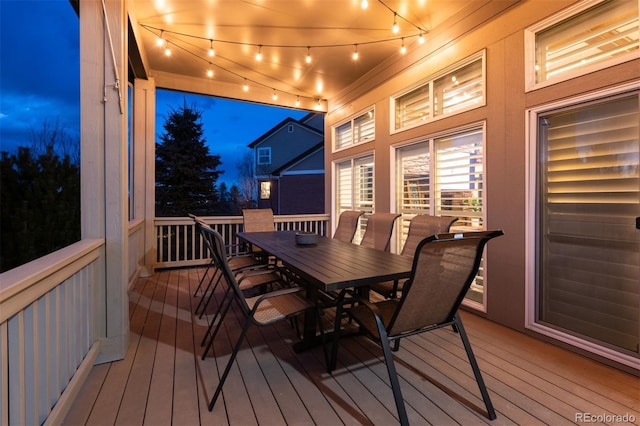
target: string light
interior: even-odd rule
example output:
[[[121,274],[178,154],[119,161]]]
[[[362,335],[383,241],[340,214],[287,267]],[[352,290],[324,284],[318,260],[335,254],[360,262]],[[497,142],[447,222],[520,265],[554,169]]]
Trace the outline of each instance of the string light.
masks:
[[[258,49],[254,59],[259,62],[262,61],[262,54],[261,50],[263,46],[251,43],[214,39],[176,32],[150,26],[144,24],[140,24],[141,27],[152,32],[160,31],[155,43],[160,47],[164,47],[164,54],[168,57],[172,55],[172,50],[170,49],[169,42],[164,36],[165,31],[171,34],[176,34],[183,37],[187,37],[209,41],[208,56],[213,58],[216,53],[213,47],[213,42],[220,43],[224,43],[248,46],[257,46]],[[409,21],[387,5],[383,0],[377,1],[394,14],[393,33],[397,34],[400,30],[397,19],[401,19],[417,29],[420,33],[416,34],[404,35],[403,37],[366,41],[362,43],[353,44],[354,48],[351,58],[355,61],[359,59],[358,44],[370,44],[387,43],[391,41],[400,39],[402,43],[400,50],[402,54],[406,54],[406,47],[404,41],[405,37],[418,37],[419,44],[423,44],[425,40],[424,36],[428,31]],[[351,43],[344,44],[314,45],[301,46],[297,45],[267,45],[267,47],[278,48],[295,48],[306,47],[308,51],[304,61],[308,64],[314,62],[310,53],[310,48],[324,48],[343,47],[351,45]],[[244,79],[243,91],[249,92],[249,80],[233,71],[217,65],[224,71]],[[171,41],[177,48],[205,61],[200,55],[191,51],[186,47]],[[207,61],[209,65],[207,72],[207,76],[212,78],[215,72],[211,69],[212,63]],[[363,0],[359,3],[362,9],[367,9],[369,5],[368,0]],[[303,96],[306,98],[317,99],[316,108],[320,109],[322,99]],[[275,102],[278,98],[277,90],[274,87],[272,98]],[[300,95],[296,95],[295,106],[299,107],[301,103],[300,99]],[[269,87],[262,83],[252,80],[250,81],[260,86]]]
[[[156,40],[156,45],[160,47],[166,46],[165,45],[166,41],[163,37],[163,30],[161,30],[160,33],[159,37]]]
[[[397,22],[397,13],[394,12],[394,20],[392,28],[392,32],[395,34],[398,34],[400,29],[399,30],[399,26]]]

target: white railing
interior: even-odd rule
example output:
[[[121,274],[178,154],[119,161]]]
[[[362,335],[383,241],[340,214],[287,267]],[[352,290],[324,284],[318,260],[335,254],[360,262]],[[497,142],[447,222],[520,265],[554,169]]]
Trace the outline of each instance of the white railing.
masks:
[[[192,266],[206,264],[210,256],[195,228],[193,220],[188,218],[155,218],[157,250],[156,268]],[[326,214],[315,214],[311,215],[278,215],[274,217],[277,230],[294,230],[310,232],[314,232],[324,236],[329,234],[329,224],[330,216]],[[222,235],[231,254],[239,250],[239,240],[236,233],[243,231],[243,216],[208,216],[202,218]]]
[[[6,272],[0,275],[0,425],[34,425],[59,420],[55,412],[63,397],[72,398],[88,372],[99,352],[99,344],[94,343],[95,321],[93,306],[98,281],[98,263],[104,242],[100,240],[83,240],[48,255]]]

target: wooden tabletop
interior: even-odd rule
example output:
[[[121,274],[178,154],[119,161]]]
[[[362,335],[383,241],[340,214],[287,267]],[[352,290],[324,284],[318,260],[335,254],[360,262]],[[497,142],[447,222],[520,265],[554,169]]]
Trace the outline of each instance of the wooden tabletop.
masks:
[[[398,255],[320,236],[316,245],[298,245],[295,241],[295,231],[275,231],[273,232],[244,232],[238,233],[238,237],[245,241],[257,246],[269,254],[280,260],[283,264],[308,282],[325,291],[333,291],[345,288],[364,286],[379,282],[410,277],[412,262],[410,257]]]

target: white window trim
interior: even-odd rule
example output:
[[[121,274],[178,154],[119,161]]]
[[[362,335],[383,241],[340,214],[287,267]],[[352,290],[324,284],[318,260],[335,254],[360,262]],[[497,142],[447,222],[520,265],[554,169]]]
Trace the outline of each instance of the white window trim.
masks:
[[[612,96],[617,96],[640,88],[640,80],[607,89],[597,91],[529,109],[525,113],[525,142],[526,146],[525,171],[526,184],[525,193],[525,328],[540,334],[630,367],[637,368],[638,359],[598,344],[536,322],[536,266],[537,262],[536,255],[536,217],[538,212],[536,195],[537,185],[537,117],[549,111],[563,107]]]
[[[256,164],[259,165],[272,165],[271,147],[258,147],[256,151]],[[261,162],[260,159],[261,158],[260,154],[261,150],[268,151],[269,155],[269,162]]]
[[[486,106],[487,102],[486,53],[486,48],[467,57],[408,87],[402,91],[391,95],[389,99],[389,118],[390,134],[395,134],[430,123],[481,107]],[[458,69],[470,64],[478,59],[482,59],[483,102],[467,109],[461,110],[453,114],[440,115],[436,117],[431,116],[423,122],[408,126],[399,128],[395,128],[395,100],[404,95],[423,86],[430,85],[430,102],[432,102],[433,96],[433,83],[438,79]]]
[[[355,146],[373,142],[376,138],[375,133],[375,123],[376,117],[375,104],[359,111],[348,118],[337,123],[331,127],[332,152],[334,153],[342,151],[351,148]],[[351,126],[352,138],[353,136],[353,125],[355,120],[360,117],[369,112],[369,111],[373,111],[374,117],[374,133],[372,138],[365,141],[359,142],[354,142],[350,145],[344,147],[336,148],[336,129],[345,124],[351,122]]]
[[[560,76],[537,83],[535,67],[536,63],[536,33],[548,28],[553,25],[563,20],[570,18],[587,9],[605,1],[606,0],[585,0],[565,9],[558,13],[525,29],[524,34],[525,60],[525,92],[529,92],[565,81],[600,70],[607,68],[636,59],[640,57],[640,50],[601,62],[579,68],[575,70],[564,73]]]

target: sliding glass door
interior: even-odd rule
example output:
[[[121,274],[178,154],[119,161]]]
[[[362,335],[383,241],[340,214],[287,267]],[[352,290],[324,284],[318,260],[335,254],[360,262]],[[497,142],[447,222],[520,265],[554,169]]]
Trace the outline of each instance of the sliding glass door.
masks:
[[[640,216],[640,173],[639,168],[640,134],[639,93],[627,94],[555,109],[538,115],[537,230],[537,322],[567,334],[633,357],[638,357],[640,332],[640,232],[637,221]]]

